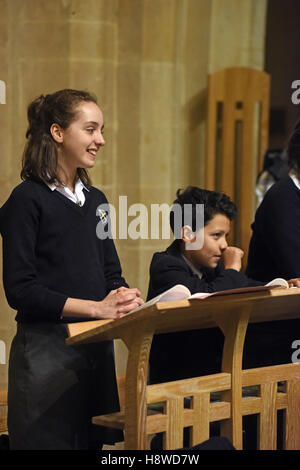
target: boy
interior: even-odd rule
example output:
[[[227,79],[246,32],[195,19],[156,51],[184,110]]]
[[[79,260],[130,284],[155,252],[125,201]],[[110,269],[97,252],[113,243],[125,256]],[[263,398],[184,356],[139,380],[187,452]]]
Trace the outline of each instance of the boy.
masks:
[[[177,284],[184,284],[192,293],[201,292],[213,292],[263,284],[252,280],[240,272],[243,252],[240,248],[228,246],[227,239],[230,229],[230,224],[236,215],[236,205],[224,194],[195,187],[189,187],[183,192],[177,191],[177,198],[174,202],[182,207],[181,228],[181,239],[177,239],[168,247],[166,251],[154,254],[150,268],[150,280],[147,301]],[[150,356],[150,383],[158,383],[220,372],[224,337],[219,327],[206,329],[159,335],[154,335]],[[204,204],[204,228],[196,228],[197,216],[197,209],[199,204]],[[173,233],[178,232],[178,225],[178,217],[175,221],[174,211],[170,212],[170,223]],[[191,225],[185,225],[184,211],[191,207]],[[200,240],[203,235],[203,244],[201,247]]]

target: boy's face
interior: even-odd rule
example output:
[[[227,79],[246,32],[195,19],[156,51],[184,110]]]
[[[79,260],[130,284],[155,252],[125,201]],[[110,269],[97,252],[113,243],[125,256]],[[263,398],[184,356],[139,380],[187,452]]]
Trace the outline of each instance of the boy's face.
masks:
[[[188,254],[189,259],[197,269],[201,270],[203,268],[215,268],[220,260],[223,252],[228,246],[226,238],[230,230],[230,221],[224,214],[216,214],[203,228],[197,232],[196,236],[198,239],[201,235],[200,231],[204,231],[203,238],[203,248],[196,250],[188,250],[189,256]]]

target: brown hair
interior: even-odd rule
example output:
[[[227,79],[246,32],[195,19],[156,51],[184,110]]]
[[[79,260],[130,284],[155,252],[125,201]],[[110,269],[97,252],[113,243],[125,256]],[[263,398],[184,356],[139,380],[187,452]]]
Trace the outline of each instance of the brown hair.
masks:
[[[29,104],[27,113],[29,125],[26,134],[27,141],[23,154],[21,175],[22,181],[32,177],[36,177],[48,183],[60,182],[57,172],[58,155],[56,144],[50,132],[51,125],[54,123],[58,124],[61,128],[66,129],[74,119],[76,112],[76,106],[82,101],[98,103],[96,98],[88,92],[69,89],[65,89],[45,96],[43,94]],[[85,168],[78,168],[77,175],[86,186],[91,186],[91,180]]]

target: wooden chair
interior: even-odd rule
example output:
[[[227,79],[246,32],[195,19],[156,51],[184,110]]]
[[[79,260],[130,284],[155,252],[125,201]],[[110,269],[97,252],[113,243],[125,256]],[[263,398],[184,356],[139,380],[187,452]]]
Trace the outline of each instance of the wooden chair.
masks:
[[[232,409],[229,401],[225,394],[231,389],[231,376],[227,373],[222,373],[202,377],[148,386],[147,391],[147,432],[149,444],[154,433],[164,433],[164,449],[180,449],[183,444],[183,430],[186,426],[190,431],[190,446],[198,444],[210,438],[210,423],[218,421],[223,424],[231,417]],[[241,416],[257,415],[257,444],[259,450],[277,450],[278,410],[284,411],[283,420],[284,437],[281,446],[288,449],[299,449],[299,440],[300,418],[297,411],[299,404],[300,378],[300,364],[287,364],[283,365],[244,370],[241,377],[242,393],[240,399],[239,412]],[[93,418],[93,423],[124,430],[125,420],[124,407],[121,412],[110,415],[104,415]],[[188,402],[183,401],[185,397],[189,398]]]
[[[255,208],[255,182],[258,172],[262,169],[263,159],[268,147],[269,123],[269,108],[270,76],[266,72],[244,67],[238,67],[221,70],[209,76],[208,88],[205,175],[205,185],[207,189],[221,191],[229,195],[238,206],[238,219],[235,223],[230,242],[239,246],[245,251],[245,261],[251,232],[250,227],[253,220]]]

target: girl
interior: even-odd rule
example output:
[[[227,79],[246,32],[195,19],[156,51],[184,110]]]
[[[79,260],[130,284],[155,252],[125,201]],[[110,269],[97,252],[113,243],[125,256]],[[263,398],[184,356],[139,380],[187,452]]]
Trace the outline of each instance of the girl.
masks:
[[[105,143],[103,136],[103,115],[94,97],[86,92],[66,89],[46,96],[41,96],[30,104],[28,110],[29,126],[26,135],[28,140],[24,151],[21,176],[24,181],[16,187],[0,211],[0,229],[3,239],[3,275],[5,292],[9,305],[16,310],[17,332],[11,347],[9,366],[8,407],[8,424],[11,449],[78,449],[101,448],[103,442],[111,443],[122,438],[114,432],[91,425],[91,416],[118,411],[118,399],[114,366],[113,343],[107,342],[71,347],[65,345],[66,331],[65,323],[76,321],[104,318],[119,318],[143,303],[138,289],[129,289],[121,273],[121,268],[112,238],[100,239],[96,236],[96,227],[99,222],[99,206],[107,203],[104,194],[92,186],[86,169],[93,168],[98,151]]]

